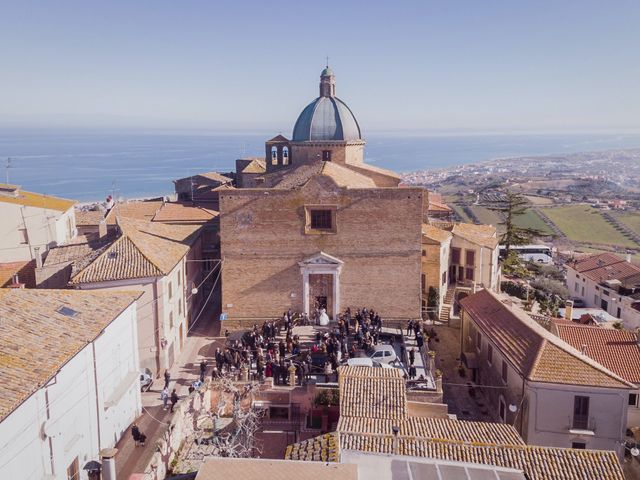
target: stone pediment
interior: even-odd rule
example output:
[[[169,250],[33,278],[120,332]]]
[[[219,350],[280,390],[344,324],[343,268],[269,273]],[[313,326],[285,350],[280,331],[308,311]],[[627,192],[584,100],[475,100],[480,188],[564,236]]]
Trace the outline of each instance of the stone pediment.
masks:
[[[344,262],[336,258],[323,252],[318,253],[299,262],[299,266],[318,266],[322,265],[331,266],[340,266]]]

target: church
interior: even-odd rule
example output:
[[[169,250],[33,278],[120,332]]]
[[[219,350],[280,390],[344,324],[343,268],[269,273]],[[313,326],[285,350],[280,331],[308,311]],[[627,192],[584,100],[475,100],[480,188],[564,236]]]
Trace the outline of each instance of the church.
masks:
[[[427,287],[423,271],[423,224],[427,223],[428,193],[424,188],[400,186],[400,176],[394,172],[365,163],[365,142],[357,119],[347,104],[336,96],[336,85],[334,72],[328,66],[321,72],[318,97],[303,109],[295,123],[291,140],[279,134],[265,143],[265,158],[243,159],[236,161],[236,188],[220,191],[220,236],[222,267],[222,311],[226,328],[248,327],[265,319],[278,318],[289,309],[311,315],[322,307],[333,320],[347,308],[374,308],[387,322],[421,318],[425,305]],[[433,279],[439,288],[441,279]]]
[[[498,234],[494,226],[454,223],[437,213],[425,188],[402,185],[397,173],[365,163],[365,142],[357,119],[347,104],[337,97],[335,75],[327,66],[320,75],[320,95],[303,109],[295,123],[291,139],[279,135],[265,142],[265,157],[236,160],[235,187],[219,190],[220,249],[222,262],[222,312],[226,328],[244,328],[267,319],[281,318],[284,311],[304,312],[311,316],[319,309],[324,309],[333,320],[347,308],[372,308],[387,321],[398,323],[427,316],[447,321],[459,299],[480,287],[499,290]]]

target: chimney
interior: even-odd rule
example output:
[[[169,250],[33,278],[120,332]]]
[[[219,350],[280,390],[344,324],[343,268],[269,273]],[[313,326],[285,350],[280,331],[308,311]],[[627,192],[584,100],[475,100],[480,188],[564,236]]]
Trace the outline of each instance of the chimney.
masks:
[[[19,276],[16,272],[16,274],[14,274],[12,278],[12,282],[9,286],[9,288],[17,289],[21,289],[25,288],[25,284],[21,284],[19,280]]]
[[[565,304],[565,314],[564,316],[566,320],[572,321],[573,309],[574,302],[571,300],[567,300]]]
[[[34,247],[34,251],[36,262],[36,267],[38,268],[42,268],[43,266],[43,264],[42,255],[40,251],[40,247]]]
[[[100,450],[99,454],[102,461],[102,476],[103,480],[116,480],[115,457],[118,450],[115,448],[108,448]]]
[[[399,427],[395,426],[392,426],[393,437],[392,444],[392,450],[394,455],[398,455],[399,449],[398,441]]]
[[[106,220],[102,219],[99,223],[98,228],[98,235],[100,239],[104,238],[107,234],[107,227]]]
[[[581,349],[581,351],[582,355],[587,355],[587,346],[586,344],[582,344]]]
[[[632,257],[630,253],[627,253],[626,256],[626,262],[631,263],[631,259]]]

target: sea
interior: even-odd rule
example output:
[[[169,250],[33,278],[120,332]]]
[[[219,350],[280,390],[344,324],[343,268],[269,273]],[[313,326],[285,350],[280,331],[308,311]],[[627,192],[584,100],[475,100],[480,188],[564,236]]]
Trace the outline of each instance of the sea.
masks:
[[[113,193],[118,198],[145,198],[170,194],[173,190],[172,180],[207,171],[234,171],[235,159],[249,156],[264,156],[264,142],[273,135],[258,133],[167,133],[163,132],[127,133],[17,131],[0,131],[0,181],[20,185],[23,189],[87,202],[100,200]],[[444,168],[498,158],[571,153],[640,147],[640,134],[446,134],[393,133],[368,133],[364,158],[368,163],[401,172]]]

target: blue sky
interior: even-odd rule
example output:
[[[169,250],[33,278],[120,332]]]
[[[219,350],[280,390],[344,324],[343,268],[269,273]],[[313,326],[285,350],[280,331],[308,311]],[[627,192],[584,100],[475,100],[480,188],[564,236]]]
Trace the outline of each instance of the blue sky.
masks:
[[[0,1],[0,127],[75,127],[210,130],[265,130],[289,133],[298,114],[317,94],[318,76],[327,54],[337,77],[337,94],[350,105],[365,130],[430,132],[435,131],[640,131],[640,27],[640,2],[634,1],[345,1],[146,1],[53,1]]]

